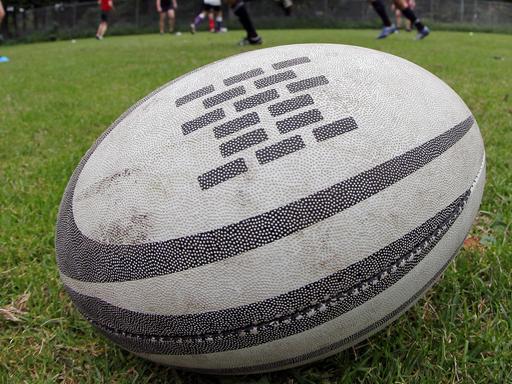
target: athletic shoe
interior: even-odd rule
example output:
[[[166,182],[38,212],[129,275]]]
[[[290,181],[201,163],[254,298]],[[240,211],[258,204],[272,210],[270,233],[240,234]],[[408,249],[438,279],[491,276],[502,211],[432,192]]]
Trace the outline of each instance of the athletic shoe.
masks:
[[[196,32],[196,28],[194,23],[190,24],[190,32],[193,34],[197,33]]]
[[[251,45],[261,45],[262,43],[263,42],[261,37],[259,36],[258,36],[254,38],[247,38],[247,37],[239,41],[238,45],[242,46]]]
[[[102,36],[98,35],[96,35],[96,39],[98,40],[102,40],[104,38]]]
[[[5,63],[10,61],[8,57],[6,56],[0,56],[0,63]]]
[[[430,32],[429,28],[425,26],[416,36],[416,40],[421,40],[428,36],[430,33]]]
[[[387,27],[383,27],[380,33],[377,38],[378,39],[382,39],[386,38],[397,31],[397,27],[393,24],[391,26]]]

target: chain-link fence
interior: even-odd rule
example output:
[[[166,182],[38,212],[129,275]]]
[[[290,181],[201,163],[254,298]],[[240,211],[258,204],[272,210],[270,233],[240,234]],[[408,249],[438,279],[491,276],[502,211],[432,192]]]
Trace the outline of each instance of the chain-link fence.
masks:
[[[6,4],[6,17],[1,27],[1,32],[6,40],[17,41],[70,38],[93,35],[99,20],[99,10],[97,2],[82,2],[78,3],[57,3],[53,6],[36,8],[16,8]],[[378,26],[378,21],[367,0],[295,0],[293,17],[284,17],[275,0],[252,0],[249,6],[258,26],[262,28],[289,28],[298,27],[309,28]],[[463,29],[512,32],[512,3],[480,0],[416,0],[418,15],[436,27],[452,29]],[[112,13],[109,34],[117,34],[156,32],[158,16],[154,0],[116,0],[115,9]],[[200,2],[196,0],[180,0],[177,15],[177,29],[185,30],[193,17],[200,9]],[[231,27],[239,27],[229,10],[226,6],[224,12],[227,24]]]

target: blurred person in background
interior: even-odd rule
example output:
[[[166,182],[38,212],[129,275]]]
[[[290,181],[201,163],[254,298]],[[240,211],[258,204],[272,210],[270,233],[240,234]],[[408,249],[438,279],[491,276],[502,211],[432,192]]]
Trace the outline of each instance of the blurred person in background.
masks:
[[[0,0],[0,28],[1,28],[2,22],[5,16],[5,11],[2,4],[2,1]],[[5,56],[0,55],[0,63],[3,62],[7,62],[10,60]],[[3,38],[0,33],[0,41],[4,39]],[[1,29],[0,30],[1,32]]]
[[[96,39],[102,40],[107,30],[108,26],[108,21],[110,13],[114,8],[113,0],[98,0],[98,4],[100,5],[101,14],[100,19],[100,23],[97,30],[96,35]]]
[[[251,18],[247,10],[245,2],[242,0],[227,0],[228,5],[230,6],[234,13],[238,18],[242,26],[246,32],[246,36],[240,41],[239,45],[257,45],[262,44],[262,38],[258,34],[255,28]]]
[[[165,18],[167,15],[169,30],[169,34],[174,32],[176,16],[175,13],[178,7],[177,0],[156,0],[156,8],[159,14],[159,22],[160,34],[164,34],[165,26]]]
[[[404,0],[393,0],[395,7],[400,11],[402,15],[410,21],[411,25],[417,29],[418,33],[416,37],[417,41],[423,39],[430,34],[429,28],[425,26],[415,14],[411,6],[411,2]],[[369,0],[372,6],[381,19],[384,25],[380,34],[379,33],[378,39],[382,39],[387,37],[397,31],[396,25],[392,24],[387,13],[383,0]]]
[[[392,10],[393,10],[395,15],[396,25],[398,29],[402,28],[402,14],[401,10],[397,8],[395,4],[393,2],[392,6]],[[407,19],[405,24],[405,29],[408,33],[412,31],[412,25],[411,20]],[[411,10],[414,10],[416,6],[415,0],[406,0],[406,2],[408,6]]]
[[[247,10],[246,5],[247,0],[227,0],[228,5],[230,6],[234,13],[238,18],[240,22],[245,30],[247,34],[239,43],[241,45],[255,45],[262,44],[262,38],[258,34],[255,28],[251,18]],[[287,16],[291,15],[293,4],[292,0],[274,0],[284,11]]]
[[[210,21],[210,25],[209,27],[211,32],[220,32],[222,27],[223,19],[221,5],[222,5],[221,0],[203,0],[202,8],[200,13],[196,16],[194,20],[190,25],[190,30],[193,35],[201,23],[208,17]]]
[[[1,0],[0,1],[0,41],[3,41],[3,37],[1,33],[1,28],[2,22],[5,16],[5,11]]]

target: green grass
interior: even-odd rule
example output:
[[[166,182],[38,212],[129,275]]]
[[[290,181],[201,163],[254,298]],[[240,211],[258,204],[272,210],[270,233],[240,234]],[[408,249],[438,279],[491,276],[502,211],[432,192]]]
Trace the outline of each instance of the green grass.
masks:
[[[30,294],[28,301],[19,305],[18,322],[0,318],[0,383],[104,382],[109,383],[348,383],[354,382],[381,383],[422,382],[433,383],[512,383],[512,248],[510,238],[512,211],[512,36],[438,32],[419,44],[404,33],[384,41],[373,40],[377,31],[353,30],[295,30],[290,31],[264,31],[266,46],[306,42],[349,43],[383,50],[416,62],[439,76],[458,92],[476,116],[485,139],[488,158],[488,181],[480,215],[473,230],[475,241],[458,255],[439,284],[405,315],[389,327],[353,349],[313,365],[274,374],[237,378],[218,378],[185,373],[147,363],[121,350],[97,334],[72,306],[59,281],[53,246],[54,228],[59,202],[68,179],[84,152],[110,123],[136,101],[160,85],[199,66],[242,51],[234,43],[239,33],[185,35],[178,37],[151,35],[108,38],[101,43],[91,39],[5,47],[0,52],[12,58],[9,64],[0,64],[0,184],[1,217],[0,226],[0,308],[6,308],[25,294]]]

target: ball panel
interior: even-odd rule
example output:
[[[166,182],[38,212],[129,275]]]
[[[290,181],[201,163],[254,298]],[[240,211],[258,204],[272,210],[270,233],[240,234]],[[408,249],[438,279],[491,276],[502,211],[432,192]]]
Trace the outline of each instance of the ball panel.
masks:
[[[470,186],[464,172],[480,167],[471,149],[473,143],[478,137],[478,130],[474,128],[450,149],[450,156],[441,156],[408,177],[366,200],[327,219],[265,246],[220,261],[184,271],[141,280],[107,283],[85,283],[62,275],[65,284],[79,293],[99,298],[109,303],[129,310],[166,315],[180,315],[222,310],[264,300],[304,286],[350,266],[407,234],[427,220],[441,207],[446,207]],[[415,214],[403,215],[403,211]],[[458,163],[451,158],[458,158]]]
[[[283,330],[288,327],[288,332],[295,332],[317,325],[354,308],[375,296],[397,281],[425,257],[449,228],[450,224],[459,214],[458,208],[468,196],[467,192],[438,214],[408,234],[361,261],[320,280],[291,292],[249,305],[204,313],[164,316],[124,310],[101,301],[81,294],[68,288],[69,293],[80,310],[99,327],[117,333],[125,332],[145,338],[151,336],[169,338],[161,347],[163,352],[176,353],[182,350],[194,353],[208,347],[213,352],[217,348],[230,349],[241,345],[228,345],[229,341],[237,342],[246,327],[252,330],[254,321],[260,326],[278,321],[279,325],[272,337],[284,337]],[[179,344],[177,338],[193,335],[219,335],[219,332],[226,336],[219,340],[213,340],[207,345],[194,338],[184,345]],[[244,347],[261,342],[252,336],[252,341],[246,338]],[[273,326],[269,326],[264,331],[267,342]],[[310,312],[315,316],[313,325],[307,318]],[[429,239],[428,245],[424,246],[425,239]],[[435,233],[436,239],[429,238]],[[329,306],[322,308],[322,303]],[[140,348],[147,348],[143,343]]]
[[[99,244],[75,229],[71,236],[61,239],[61,251],[67,254],[66,258],[75,260],[67,265],[61,265],[62,272],[71,277],[88,281],[120,281],[145,278],[184,270],[224,259],[270,243],[328,218],[380,192],[403,179],[437,158],[460,140],[473,126],[474,121],[472,116],[437,137],[411,150],[360,174],[300,200],[266,213],[205,233],[164,242],[128,245]],[[71,201],[73,193],[73,183],[66,191],[65,200]],[[60,211],[65,215],[70,215],[71,209]],[[71,226],[75,225],[74,219],[66,219]],[[276,226],[275,222],[286,224]]]
[[[248,171],[204,191],[198,181],[198,177],[231,161],[223,158],[220,148],[224,141],[211,136],[216,122],[185,136],[179,127],[197,118],[203,103],[200,98],[177,108],[172,101],[176,94],[186,94],[211,81],[211,72],[220,72],[218,83],[229,72],[243,72],[249,62],[275,62],[276,55],[293,56],[300,47],[285,47],[249,53],[246,60],[235,57],[197,71],[180,81],[174,82],[134,110],[98,147],[81,174],[77,184],[74,208],[78,228],[89,238],[112,243],[126,243],[123,239],[106,235],[105,223],[115,224],[116,220],[127,221],[134,215],[147,215],[160,224],[150,229],[144,242],[164,241],[226,225],[278,207],[330,186],[341,174],[347,178],[407,151],[432,138],[466,118],[470,113],[458,97],[443,83],[429,73],[406,61],[374,51],[329,45],[317,47],[305,45],[312,62],[293,67],[299,79],[309,79],[315,71],[329,79],[329,84],[306,90],[315,102],[314,107],[321,112],[323,120],[290,133],[301,136],[306,148],[261,166],[255,155],[255,151],[286,138],[277,129],[275,119],[265,105],[255,111],[261,120],[257,128],[264,128],[269,140],[242,152]],[[359,128],[333,139],[319,143],[312,134],[312,129],[349,117],[353,118]],[[118,189],[119,177],[114,184],[107,181],[123,172],[134,170],[149,176],[136,187],[130,184]],[[223,103],[221,107],[226,116],[219,125],[240,117],[232,103]],[[103,180],[114,189],[104,188],[91,198],[83,199],[84,193]],[[273,88],[281,95],[276,104],[293,98],[283,81]],[[242,82],[249,93],[259,93],[253,83],[256,78]],[[310,164],[322,164],[324,173],[310,173]],[[415,89],[414,95],[404,91],[402,84],[410,81],[408,89]],[[123,195],[123,204],[116,204],[118,194]],[[291,118],[296,113],[288,112],[282,119]],[[175,217],[186,218],[176,225]],[[225,85],[216,83],[218,92]],[[242,194],[243,200],[231,197]],[[266,71],[273,71],[267,63]],[[383,69],[375,72],[376,65]],[[129,135],[133,141],[124,140]],[[142,194],[149,197],[140,200]],[[300,178],[304,183],[295,182]]]
[[[288,368],[312,362],[344,350],[381,329],[395,319],[417,301],[438,279],[458,250],[478,211],[485,180],[485,168],[483,170],[465,209],[452,228],[429,254],[429,258],[423,260],[409,275],[370,301],[355,309],[321,326],[300,334],[251,348],[205,355],[183,356],[175,356],[156,354],[136,353],[142,357],[163,364],[210,373],[229,374],[238,374],[259,373]],[[450,257],[446,256],[449,249],[453,250]],[[333,335],[337,335],[338,341],[333,342]],[[296,355],[289,352],[296,349]],[[283,356],[293,356],[284,359]],[[416,292],[412,296],[409,292]]]
[[[213,85],[209,85],[197,90],[192,92],[184,96],[177,99],[175,103],[177,108],[187,103],[202,97],[211,93],[214,92],[215,89]]]
[[[472,188],[476,195],[464,194],[464,206],[457,203],[448,211],[450,219],[441,227],[434,228],[430,225],[425,228],[433,233],[423,245],[397,261],[397,255],[393,252],[387,254],[395,263],[389,268],[354,287],[345,293],[336,297],[328,294],[324,302],[316,302],[309,308],[302,309],[294,315],[282,317],[267,324],[263,323],[233,332],[224,333],[213,330],[211,334],[203,334],[199,336],[168,337],[171,328],[175,326],[180,327],[187,323],[185,318],[174,318],[160,326],[160,330],[149,328],[155,324],[155,316],[142,319],[140,314],[116,313],[109,319],[119,322],[114,327],[108,327],[109,313],[116,309],[102,307],[100,302],[85,302],[71,292],[74,301],[82,311],[91,313],[90,308],[97,310],[100,318],[92,319],[95,325],[127,349],[137,352],[153,352],[173,355],[210,353],[220,351],[267,344],[273,340],[301,333],[314,332],[322,324],[356,311],[367,302],[377,300],[393,290],[405,280],[410,284],[422,284],[418,269],[426,268],[432,272],[429,276],[438,272],[435,263],[446,263],[446,255],[452,255],[458,244],[463,241],[466,232],[461,231],[457,226],[465,226],[468,230],[477,211],[482,192],[484,168],[482,163],[480,177]],[[387,253],[376,255],[373,261],[356,272],[349,272],[345,278],[336,277],[336,281],[358,278],[379,263]],[[209,323],[202,323],[197,317],[190,320],[195,330],[188,330],[190,336],[207,329]],[[218,324],[234,315],[223,318],[217,313],[212,313],[211,324]],[[406,300],[415,289],[402,290],[397,293]],[[376,309],[394,308],[392,302],[385,305],[377,304]],[[353,324],[345,324],[344,329],[354,329]],[[240,313],[245,314],[250,312],[247,308],[242,308]],[[140,327],[140,333],[131,333],[136,327]],[[307,297],[304,291],[295,297]],[[293,297],[285,301],[285,306],[293,301]],[[183,330],[175,329],[178,335]],[[251,315],[252,320],[258,317]],[[126,325],[119,327],[120,322]],[[140,318],[135,320],[134,315]],[[407,275],[406,279],[401,278]]]

